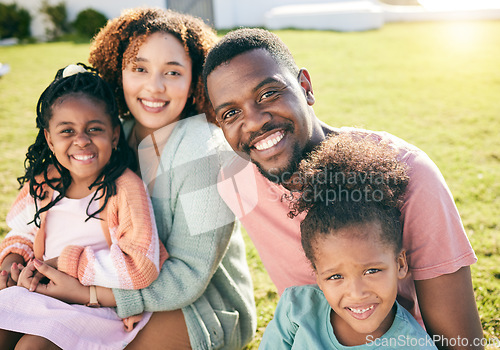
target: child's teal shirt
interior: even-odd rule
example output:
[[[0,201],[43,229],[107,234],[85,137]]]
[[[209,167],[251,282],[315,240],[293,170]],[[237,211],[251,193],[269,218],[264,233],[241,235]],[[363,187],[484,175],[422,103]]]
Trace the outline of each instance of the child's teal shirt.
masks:
[[[315,284],[287,288],[281,297],[274,315],[274,319],[270,322],[265,331],[259,349],[277,350],[282,349],[323,349],[356,350],[372,349],[395,350],[406,349],[437,350],[431,338],[412,316],[409,312],[396,302],[397,309],[394,321],[391,327],[382,337],[375,339],[371,342],[360,346],[345,346],[339,343],[330,324],[330,314],[332,310],[323,293]]]

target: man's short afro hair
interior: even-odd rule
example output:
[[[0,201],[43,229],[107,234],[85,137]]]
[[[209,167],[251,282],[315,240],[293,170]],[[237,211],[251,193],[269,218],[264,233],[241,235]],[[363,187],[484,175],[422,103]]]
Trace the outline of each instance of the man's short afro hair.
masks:
[[[229,61],[239,55],[255,49],[264,49],[275,59],[278,64],[285,67],[291,71],[295,76],[299,74],[299,69],[289,49],[277,35],[264,29],[252,28],[242,28],[230,32],[223,37],[209,52],[205,61],[202,75],[204,84],[206,90],[206,84],[208,75],[219,66]]]

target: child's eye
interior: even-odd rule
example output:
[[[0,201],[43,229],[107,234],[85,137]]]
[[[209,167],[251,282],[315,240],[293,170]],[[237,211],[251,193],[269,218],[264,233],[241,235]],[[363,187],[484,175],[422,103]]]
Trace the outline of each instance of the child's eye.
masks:
[[[366,272],[366,274],[373,274],[381,271],[380,269],[372,268],[373,269],[368,269]]]
[[[68,134],[73,132],[73,130],[71,129],[64,129],[59,132],[62,134]]]
[[[332,280],[338,280],[343,278],[342,275],[338,274],[335,274],[331,276],[327,279]]]
[[[140,67],[133,67],[132,71],[141,73],[146,71],[144,68]]]

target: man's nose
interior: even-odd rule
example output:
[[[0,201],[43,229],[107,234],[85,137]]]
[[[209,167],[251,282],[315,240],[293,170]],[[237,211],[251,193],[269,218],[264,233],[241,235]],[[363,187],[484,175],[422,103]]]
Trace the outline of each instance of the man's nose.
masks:
[[[244,125],[244,131],[249,132],[255,132],[261,130],[264,125],[272,119],[271,113],[258,106],[248,106],[244,111],[244,117],[243,115]]]

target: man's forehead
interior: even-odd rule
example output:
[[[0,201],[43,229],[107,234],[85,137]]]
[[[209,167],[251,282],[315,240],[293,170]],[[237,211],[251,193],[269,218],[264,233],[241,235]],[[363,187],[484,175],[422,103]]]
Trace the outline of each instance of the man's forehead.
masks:
[[[230,69],[236,66],[245,66],[246,71],[238,71],[242,74],[250,72],[256,72],[264,70],[280,70],[281,68],[277,61],[275,60],[269,52],[264,49],[255,49],[239,54],[227,61],[222,64],[213,71],[215,71],[220,68],[225,69],[223,68]]]
[[[246,52],[236,56],[215,68],[207,78],[207,86],[210,94],[221,85],[215,86],[209,82],[223,78],[226,82],[231,81],[239,83],[252,81],[259,85],[263,83],[269,83],[273,81],[285,84],[288,79],[287,75],[291,73],[285,67],[281,67],[269,53],[263,49],[259,49]]]

